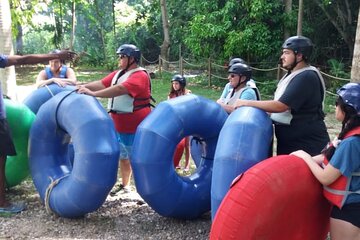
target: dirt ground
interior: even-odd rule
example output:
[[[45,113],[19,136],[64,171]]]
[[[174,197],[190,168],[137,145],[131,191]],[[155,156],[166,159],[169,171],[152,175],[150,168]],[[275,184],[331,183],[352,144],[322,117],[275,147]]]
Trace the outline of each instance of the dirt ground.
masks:
[[[100,209],[80,219],[67,219],[58,217],[51,214],[47,213],[33,185],[31,177],[19,185],[9,190],[8,197],[13,201],[25,201],[28,209],[17,215],[0,215],[0,240],[5,239],[127,239],[157,239],[185,239],[189,240],[196,239],[208,239],[211,226],[211,217],[209,212],[198,219],[194,220],[181,220],[163,217],[152,210],[141,198],[133,188],[133,193],[127,194],[122,194],[116,197],[108,197],[106,201]],[[336,135],[341,126],[336,121],[333,113],[326,116],[326,123],[332,139]]]

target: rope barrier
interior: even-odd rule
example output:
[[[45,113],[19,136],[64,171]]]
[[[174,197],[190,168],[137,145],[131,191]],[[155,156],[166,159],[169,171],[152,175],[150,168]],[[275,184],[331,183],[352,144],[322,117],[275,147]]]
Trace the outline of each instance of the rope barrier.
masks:
[[[158,63],[159,61],[159,59],[157,59],[153,61],[148,60],[144,57],[142,55],[142,59],[144,59],[147,63],[152,64]]]
[[[202,65],[196,64],[198,65],[194,64],[193,64],[184,59],[183,58],[183,62],[191,66],[198,67],[202,67]]]
[[[347,79],[338,77],[332,76],[321,71],[320,72],[320,73],[328,77],[338,80],[350,82],[351,80],[352,79]]]
[[[225,66],[214,63],[211,63],[211,67],[212,66],[218,67],[223,69],[227,69]]]
[[[226,78],[212,74],[210,75],[213,77],[215,77],[220,79],[227,80],[227,78]]]
[[[167,61],[167,60],[160,57],[161,61],[164,62],[171,64],[178,64],[179,62],[179,60],[175,61]]]
[[[269,71],[273,71],[279,69],[276,67],[277,68],[266,69],[262,69],[253,67],[249,67],[252,69],[258,71],[265,71],[263,72]]]

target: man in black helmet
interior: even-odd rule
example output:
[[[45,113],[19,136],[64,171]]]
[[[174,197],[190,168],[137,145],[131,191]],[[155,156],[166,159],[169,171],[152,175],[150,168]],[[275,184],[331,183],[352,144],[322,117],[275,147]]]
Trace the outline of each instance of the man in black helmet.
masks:
[[[251,106],[259,108],[271,113],[271,117],[275,126],[275,133],[277,140],[277,154],[288,154],[301,148],[313,156],[319,154],[329,141],[329,138],[324,120],[323,106],[325,95],[325,86],[324,81],[319,71],[314,67],[309,65],[309,59],[313,49],[313,45],[310,39],[302,36],[294,36],[287,39],[282,46],[281,65],[289,71],[279,82],[274,96],[274,100],[264,101],[251,101],[239,100],[235,103],[236,107],[245,106]]]
[[[141,121],[151,112],[150,105],[151,92],[150,85],[150,78],[146,70],[138,66],[141,56],[141,52],[135,45],[129,44],[122,44],[117,51],[119,59],[119,70],[113,72],[101,80],[96,81],[79,86],[78,92],[96,97],[109,98],[108,107],[111,116],[114,121],[118,136],[118,140],[120,145],[120,170],[122,179],[122,183],[114,188],[110,195],[114,196],[120,191],[125,193],[130,191],[129,186],[132,172],[130,162],[130,155],[136,130]]]

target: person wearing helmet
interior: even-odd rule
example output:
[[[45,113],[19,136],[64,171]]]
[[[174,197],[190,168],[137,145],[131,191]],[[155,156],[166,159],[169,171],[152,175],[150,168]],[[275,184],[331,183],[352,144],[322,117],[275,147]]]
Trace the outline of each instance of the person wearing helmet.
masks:
[[[76,85],[77,80],[76,77],[74,70],[71,68],[66,66],[65,61],[60,59],[54,59],[49,61],[49,65],[45,67],[45,69],[41,71],[40,72],[37,77],[36,82],[38,88],[48,84],[55,83],[61,87],[65,87],[67,85]],[[51,50],[50,54],[56,54],[60,52],[60,50],[56,49],[52,51]]]
[[[191,92],[190,90],[186,88],[186,78],[178,74],[177,74],[173,76],[171,80],[171,84],[170,91],[168,95],[168,99],[174,98],[180,96],[188,94],[192,93]]]
[[[96,97],[104,98],[108,98],[108,108],[111,116],[114,122],[117,133],[120,146],[120,171],[122,179],[122,183],[115,186],[110,195],[114,196],[120,191],[126,193],[131,190],[129,186],[132,172],[130,162],[131,157],[130,155],[136,130],[138,126],[142,121],[151,111],[151,86],[150,77],[146,70],[138,66],[141,56],[141,52],[135,45],[129,44],[124,44],[119,47],[117,51],[120,69],[113,72],[100,80],[91,82],[83,85],[79,85],[78,92]]]
[[[180,161],[185,151],[185,163],[184,172],[187,173],[189,172],[190,160],[190,150],[189,137],[184,137],[177,146],[175,151],[173,160],[175,168],[177,169],[181,169],[180,162]],[[191,94],[190,90],[186,88],[186,78],[181,75],[177,74],[172,77],[170,91],[168,95],[168,100],[177,97],[182,96],[187,94]]]
[[[348,83],[342,87],[337,91],[338,97],[336,103],[335,118],[342,123],[342,128],[340,134],[324,150],[322,154],[314,157],[302,150],[291,153],[303,159],[319,182],[324,185],[323,195],[334,205],[330,215],[330,235],[331,239],[360,239],[360,142],[360,83]]]
[[[0,83],[0,213],[19,213],[25,208],[25,204],[21,202],[16,203],[12,203],[7,200],[5,194],[5,167],[7,156],[16,156],[16,151],[11,134],[9,126],[7,121],[5,109],[5,105],[3,99],[3,94]],[[43,54],[15,55],[6,55],[0,54],[0,68],[4,68],[9,66],[18,65],[31,64],[35,64],[54,59],[71,60],[75,57],[75,53],[70,51],[65,50],[55,54]]]
[[[279,81],[274,96],[274,100],[264,101],[255,101],[237,100],[234,107],[249,106],[256,107],[270,113],[275,127],[275,135],[277,139],[277,154],[288,154],[299,149],[303,149],[313,155],[319,154],[329,140],[329,136],[327,130],[324,120],[325,115],[323,109],[325,94],[325,86],[324,81],[319,71],[314,67],[309,65],[309,60],[313,48],[313,44],[309,38],[301,36],[294,36],[287,39],[282,46],[282,54],[280,59],[283,67],[288,70],[287,74]]]
[[[229,81],[225,86],[222,93],[220,97],[217,101],[219,103],[224,103],[227,96],[233,89]],[[246,86],[251,88],[255,90],[256,94],[256,100],[260,100],[261,99],[260,92],[257,87],[255,81],[252,79],[250,79],[250,80],[246,82]],[[228,71],[231,67],[231,66],[238,63],[247,64],[242,58],[237,57],[230,59],[228,66]]]
[[[258,100],[260,97],[258,89],[256,87],[255,83],[251,80],[252,72],[251,68],[247,64],[239,62],[234,61],[230,61],[231,65],[228,70],[229,75],[228,76],[229,83],[226,84],[222,93],[221,97],[216,102],[221,105],[225,110],[226,112],[231,113],[234,109],[234,105],[237,99]]]

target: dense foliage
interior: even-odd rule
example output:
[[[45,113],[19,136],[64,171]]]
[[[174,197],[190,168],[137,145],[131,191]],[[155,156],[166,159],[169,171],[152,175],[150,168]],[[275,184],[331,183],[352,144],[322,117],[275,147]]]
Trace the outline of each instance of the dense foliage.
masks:
[[[105,66],[110,69],[117,67],[114,63],[116,48],[122,43],[128,42],[138,45],[141,49],[145,58],[150,62],[155,61],[158,57],[163,39],[159,1],[151,0],[144,1],[136,0],[121,1],[95,0],[88,1],[82,0],[64,1],[66,0],[11,0],[15,39],[23,39],[24,47],[18,50],[23,53],[38,52],[45,52],[55,48],[64,48],[70,46],[72,24],[72,14],[76,15],[74,51],[83,53],[82,63],[94,66]],[[181,0],[177,1],[167,1],[170,31],[170,60],[178,60],[180,55],[200,61],[210,57],[221,63],[226,61],[233,56],[240,56],[255,66],[276,65],[281,45],[286,30],[292,35],[296,35],[298,7],[298,1],[292,1],[292,11],[286,14],[284,1],[262,0],[210,0],[206,1],[190,0]],[[336,72],[342,76],[348,74],[351,65],[357,20],[360,2],[356,0],[304,0],[303,35],[310,37],[316,46],[313,58],[313,62],[324,70]],[[34,24],[34,20],[29,20],[31,16],[47,16],[43,22]],[[74,1],[76,6],[75,13],[71,9]]]

